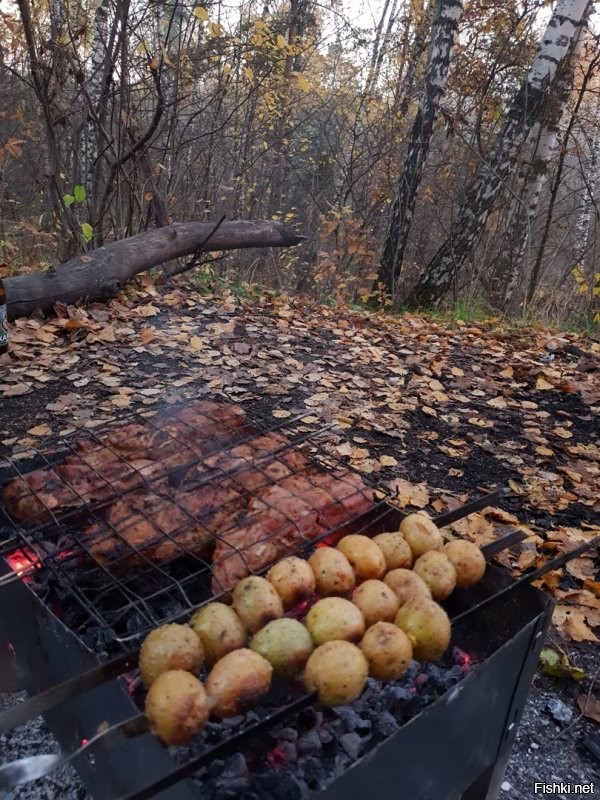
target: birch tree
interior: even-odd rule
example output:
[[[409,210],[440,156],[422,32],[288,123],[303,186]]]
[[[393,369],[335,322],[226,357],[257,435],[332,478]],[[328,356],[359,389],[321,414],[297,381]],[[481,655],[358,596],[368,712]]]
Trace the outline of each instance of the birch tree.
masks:
[[[545,113],[543,121],[536,122],[530,132],[526,158],[524,159],[521,180],[522,189],[521,196],[515,199],[511,206],[506,241],[507,245],[499,256],[499,272],[504,290],[504,305],[506,309],[512,305],[516,288],[519,284],[524,286],[529,273],[529,267],[527,255],[530,242],[532,226],[543,188],[547,180],[550,166],[559,149],[561,138],[561,122],[564,116],[566,105],[573,87],[576,66],[583,56],[586,42],[587,18],[582,23],[568,66],[558,81]]]
[[[384,285],[387,292],[397,301],[395,287],[399,276],[411,226],[416,197],[434,128],[435,122],[447,79],[451,53],[462,10],[462,0],[437,0],[432,25],[430,46],[424,86],[419,105],[410,136],[407,151],[392,208],[381,260],[378,278]]]
[[[588,11],[590,0],[558,0],[533,62],[505,116],[502,127],[490,156],[483,164],[466,193],[456,219],[451,226],[449,234],[428,265],[408,299],[409,306],[436,306],[449,291],[455,276],[472,251],[484,230],[489,215],[513,167],[520,148],[526,140],[533,125],[539,117],[555,84],[556,77],[565,60],[569,57],[579,34],[580,26]]]

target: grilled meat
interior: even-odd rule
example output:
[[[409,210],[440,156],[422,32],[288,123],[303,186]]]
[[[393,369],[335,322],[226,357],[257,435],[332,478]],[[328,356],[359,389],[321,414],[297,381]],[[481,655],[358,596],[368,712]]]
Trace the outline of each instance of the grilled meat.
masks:
[[[289,444],[288,440],[275,432],[252,439],[228,452],[222,452],[193,465],[173,487],[168,479],[153,482],[152,489],[131,492],[108,506],[102,520],[87,528],[82,535],[81,542],[100,564],[117,563],[121,569],[146,560],[161,562],[180,556],[186,551],[209,559],[218,532],[235,524],[244,514],[253,493],[266,486],[272,486],[309,462],[301,453],[291,451],[271,455]]]
[[[51,518],[50,512],[59,513],[91,503],[109,499],[149,480],[198,461],[198,457],[228,446],[237,440],[246,421],[245,412],[231,404],[218,404],[204,400],[178,410],[172,415],[160,415],[145,422],[122,425],[98,439],[82,439],[75,442],[73,453],[65,457],[62,463],[49,468],[39,469],[14,480],[5,486],[3,498],[6,509],[13,518],[33,525],[45,523]]]
[[[341,525],[352,517],[368,510],[373,502],[360,478],[352,473],[328,474],[315,469],[304,474],[293,475],[266,489],[250,501],[245,519],[237,518],[236,523],[220,531],[213,558],[213,592],[218,593],[230,589],[251,571],[259,571],[283,556],[298,549],[331,529]]]

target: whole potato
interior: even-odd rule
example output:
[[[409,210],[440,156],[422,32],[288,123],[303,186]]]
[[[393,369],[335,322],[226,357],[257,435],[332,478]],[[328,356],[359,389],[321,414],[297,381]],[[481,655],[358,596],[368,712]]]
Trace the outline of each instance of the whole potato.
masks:
[[[444,609],[431,599],[423,596],[414,596],[401,606],[395,618],[395,624],[407,634],[413,646],[413,655],[415,659],[422,661],[432,661],[438,659],[446,650],[450,642],[451,632],[450,620]]]
[[[189,626],[175,623],[169,623],[155,629],[148,634],[141,646],[139,658],[139,667],[143,683],[146,687],[150,687],[160,674],[169,670],[183,670],[193,673],[198,673],[202,666],[204,657],[202,645],[198,636]]]
[[[247,631],[254,633],[272,620],[283,617],[283,605],[280,597],[270,582],[264,578],[256,576],[250,576],[239,581],[233,592],[232,605]]]
[[[345,640],[355,642],[360,641],[365,629],[365,623],[362,613],[358,607],[348,600],[337,597],[329,597],[319,601],[311,608],[306,617],[305,623],[314,642],[317,646],[332,640]]]
[[[315,591],[315,577],[309,562],[297,557],[290,557],[282,560],[272,567],[267,574],[267,578],[281,597],[284,609],[289,609],[311,596]]]
[[[441,601],[449,596],[456,586],[457,579],[456,575],[456,571],[452,562],[445,553],[436,551],[428,551],[418,558],[414,564],[413,571],[422,578],[429,588],[433,599],[437,601]]]
[[[318,701],[324,706],[331,707],[342,705],[351,702],[359,696],[363,689],[368,676],[368,664],[366,658],[358,647],[346,641],[330,641],[317,648],[310,657],[306,665],[304,676],[304,682],[308,691],[318,691]]]
[[[250,648],[268,661],[273,668],[274,676],[279,677],[292,677],[301,672],[314,647],[310,633],[304,625],[295,619],[283,618],[271,622],[255,634],[250,643]]]
[[[171,670],[162,673],[152,684],[146,696],[145,711],[152,731],[167,745],[184,745],[198,732],[203,729],[209,718],[209,703],[204,687],[196,677],[183,670]]]
[[[229,652],[245,646],[247,637],[245,629],[239,617],[231,607],[222,603],[214,602],[206,605],[199,609],[192,617],[190,621],[190,626],[200,639],[204,650],[206,664],[210,667],[218,660]]]
[[[243,648],[229,653],[217,662],[206,679],[205,687],[211,706],[211,713],[215,716],[221,718],[231,717],[243,713],[257,703],[269,690],[273,671],[269,662],[256,652]]]
[[[378,622],[367,630],[361,642],[360,647],[369,664],[369,674],[376,679],[383,681],[396,680],[406,671],[412,658],[412,644],[406,633],[400,628],[389,622]]]
[[[393,621],[400,604],[399,598],[389,586],[380,580],[367,580],[356,589],[352,597],[352,601],[362,612],[367,628],[379,621]]]
[[[337,549],[345,555],[360,580],[382,578],[386,570],[386,563],[383,552],[373,540],[364,535],[352,534],[343,537],[337,544]]]
[[[467,588],[478,582],[484,575],[486,568],[486,561],[479,547],[470,541],[456,539],[446,544],[443,551],[454,565],[456,572],[456,585],[461,588]]]
[[[426,516],[422,514],[411,514],[406,516],[400,525],[399,530],[409,545],[415,560],[429,550],[440,550],[443,545],[443,536],[435,524]]]
[[[384,583],[393,590],[399,599],[400,605],[414,595],[419,594],[430,598],[431,594],[430,589],[420,576],[411,570],[399,568],[389,572],[384,578]]]
[[[308,560],[314,575],[317,593],[323,597],[348,594],[355,587],[355,575],[347,558],[341,551],[331,547],[318,547]]]
[[[410,568],[412,564],[412,552],[408,544],[401,533],[397,532],[385,532],[374,537],[373,540],[383,552],[386,564],[386,572],[399,568]]]

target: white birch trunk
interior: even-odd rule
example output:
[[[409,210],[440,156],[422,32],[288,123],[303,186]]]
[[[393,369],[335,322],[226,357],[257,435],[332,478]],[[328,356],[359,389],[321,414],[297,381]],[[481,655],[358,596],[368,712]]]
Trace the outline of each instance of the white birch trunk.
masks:
[[[510,219],[506,240],[508,244],[501,270],[504,280],[504,308],[509,308],[513,303],[515,292],[519,284],[523,289],[523,301],[525,287],[529,279],[530,267],[528,256],[532,227],[542,190],[546,184],[550,166],[559,150],[562,125],[568,100],[573,87],[576,66],[583,55],[587,38],[587,17],[585,17],[579,29],[569,68],[564,70],[563,77],[559,81],[551,99],[543,126],[537,123],[533,126],[530,136],[532,148],[525,161],[527,172],[525,176],[524,189],[519,204],[515,203],[514,211]]]
[[[533,62],[505,118],[503,126],[489,159],[482,167],[468,190],[455,222],[451,226],[450,234],[433,258],[412,292],[409,302],[416,306],[436,305],[447,293],[457,272],[472,251],[484,229],[489,215],[509,173],[519,150],[537,119],[554,85],[559,68],[570,55],[583,18],[591,4],[590,0],[558,0]]]

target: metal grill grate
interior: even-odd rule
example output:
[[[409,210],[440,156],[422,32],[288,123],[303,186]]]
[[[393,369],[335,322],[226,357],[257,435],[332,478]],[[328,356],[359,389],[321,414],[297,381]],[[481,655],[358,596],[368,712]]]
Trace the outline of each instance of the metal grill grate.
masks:
[[[230,589],[243,575],[261,571],[288,552],[300,552],[335,533],[346,531],[367,512],[384,512],[384,504],[373,501],[373,492],[358,475],[342,468],[319,443],[320,437],[297,420],[278,426],[250,423],[238,406],[205,400],[179,405],[153,415],[130,415],[128,419],[97,432],[81,431],[35,452],[26,462],[8,458],[0,469],[5,504],[2,553],[9,564],[87,645],[99,652],[114,652],[118,646]]]

